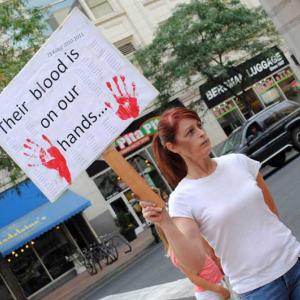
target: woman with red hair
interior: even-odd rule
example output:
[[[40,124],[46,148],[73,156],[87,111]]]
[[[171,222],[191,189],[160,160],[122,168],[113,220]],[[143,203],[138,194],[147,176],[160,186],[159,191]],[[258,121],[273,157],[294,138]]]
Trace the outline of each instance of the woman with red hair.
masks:
[[[165,234],[176,257],[184,267],[196,274],[201,271],[206,253],[210,255],[217,261],[210,245],[220,260],[222,268],[228,277],[234,291],[238,293],[242,299],[251,300],[300,300],[300,262],[298,258],[300,253],[300,245],[289,229],[280,221],[277,209],[267,186],[259,171],[260,163],[240,154],[231,154],[215,158],[210,158],[211,146],[210,141],[202,127],[202,123],[197,113],[189,109],[180,107],[171,109],[162,114],[158,127],[158,132],[153,141],[153,149],[159,167],[170,184],[174,189],[169,198],[169,212],[164,208],[157,207],[151,202],[141,202],[144,217],[160,226]]]

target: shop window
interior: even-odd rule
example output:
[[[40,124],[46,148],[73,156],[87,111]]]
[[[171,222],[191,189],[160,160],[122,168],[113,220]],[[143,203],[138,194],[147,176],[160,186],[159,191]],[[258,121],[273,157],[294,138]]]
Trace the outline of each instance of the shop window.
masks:
[[[160,173],[157,169],[152,160],[151,156],[144,150],[143,150],[128,159],[128,161],[131,165],[145,180],[150,186],[159,188],[162,192],[169,193],[169,189],[166,184]],[[108,200],[123,191],[127,191],[128,187],[122,180],[113,170],[109,169],[109,170],[98,176],[93,180],[106,200]]]
[[[96,19],[101,18],[112,13],[114,11],[112,7],[108,1],[102,0],[86,0],[87,5],[88,5]]]
[[[264,108],[258,97],[257,97],[255,93],[252,89],[248,89],[248,90],[244,92],[244,97],[245,101],[247,101],[250,106],[251,111],[248,110],[244,102],[241,101],[240,98],[235,98],[236,103],[237,103],[239,108],[243,115],[246,119],[250,118],[252,115],[257,113],[263,109]]]
[[[73,263],[67,261],[65,257],[74,253],[75,247],[65,234],[63,231],[61,226],[58,226],[54,229],[47,232],[35,240],[14,251],[6,258],[12,270],[24,291],[25,295],[29,296],[41,289],[55,279],[74,267]]]
[[[163,191],[167,192],[169,190],[168,189],[161,175],[153,164],[149,154],[144,150],[143,150],[129,159],[128,160],[128,161],[135,169],[146,181],[150,186],[158,188],[163,192]]]
[[[0,299],[10,300],[14,300],[14,298],[11,294],[5,283],[2,279],[0,275]]]
[[[95,182],[97,186],[106,200],[107,200],[116,194],[117,194],[123,190],[126,186],[121,180],[121,178],[116,175],[111,169],[106,172],[100,175],[94,179]]]
[[[212,108],[212,111],[214,115],[227,135],[228,135],[234,130],[239,127],[240,127],[243,122],[243,119],[235,103],[231,100],[228,100]]]
[[[65,222],[64,223],[66,227],[66,228],[71,234],[76,243],[81,250],[88,247],[88,245],[96,241],[95,237],[88,225],[82,214],[77,214],[70,219]]]
[[[34,248],[53,279],[55,279],[74,267],[73,263],[67,261],[65,257],[70,255],[74,253],[75,249],[75,245],[72,244],[66,236],[63,230],[63,224],[50,231],[44,234],[36,240]]]
[[[299,84],[294,75],[291,69],[289,67],[274,75],[274,78],[281,89],[285,95],[287,99],[292,100],[299,102],[300,102],[300,88]]]
[[[12,270],[19,282],[24,291],[25,295],[28,296],[32,294],[51,282],[51,280],[49,276],[39,260],[33,250],[29,245],[25,245],[25,246],[17,251],[12,252],[12,255],[8,256],[7,259],[9,262]]]
[[[261,98],[265,105],[267,106],[276,102],[284,100],[280,92],[275,83],[274,79],[271,77],[262,80],[254,85],[254,88],[257,93]]]

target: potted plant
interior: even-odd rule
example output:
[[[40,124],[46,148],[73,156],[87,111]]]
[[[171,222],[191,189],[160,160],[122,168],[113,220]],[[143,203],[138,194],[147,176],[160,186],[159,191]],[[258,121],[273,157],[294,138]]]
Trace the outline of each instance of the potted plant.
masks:
[[[120,229],[119,231],[129,242],[135,239],[136,239],[137,236],[136,236],[134,224],[131,221],[129,215],[129,213],[126,213],[122,211],[116,214],[115,223]]]

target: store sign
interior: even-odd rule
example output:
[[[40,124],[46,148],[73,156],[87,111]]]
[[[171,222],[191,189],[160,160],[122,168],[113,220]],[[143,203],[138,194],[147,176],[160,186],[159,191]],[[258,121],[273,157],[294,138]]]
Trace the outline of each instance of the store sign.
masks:
[[[4,231],[0,233],[0,246],[4,245],[9,242],[13,240],[18,238],[19,239],[26,235],[33,230],[38,226],[41,226],[43,222],[47,221],[47,216],[44,216],[40,217],[36,217],[35,220],[30,220],[30,224],[25,222],[18,226],[12,225],[11,225]]]
[[[264,78],[285,66],[289,64],[283,53],[276,47],[274,47],[269,50],[241,64],[230,70],[225,78],[218,76],[214,82],[209,81],[199,87],[202,99],[204,100],[209,108],[213,107],[233,96],[230,89],[237,93],[248,87],[258,81]]]
[[[151,141],[151,136],[155,134],[157,131],[157,127],[159,122],[159,118],[160,117],[156,116],[149,119],[142,124],[139,129],[136,130],[132,132],[128,132],[120,137],[115,141],[116,149],[118,150],[124,155],[136,149],[141,147]]]
[[[65,21],[5,89],[0,96],[1,111],[0,116],[0,144],[47,197],[51,201],[56,200],[71,183],[125,130],[159,94],[155,89],[131,64],[125,57],[100,34],[99,29],[94,26],[81,11],[75,8]]]

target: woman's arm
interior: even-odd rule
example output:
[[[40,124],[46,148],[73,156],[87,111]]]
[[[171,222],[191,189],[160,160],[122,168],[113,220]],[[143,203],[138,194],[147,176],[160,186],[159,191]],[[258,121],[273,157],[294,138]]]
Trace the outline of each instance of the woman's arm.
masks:
[[[189,271],[183,266],[179,263],[178,267],[190,280],[193,284],[202,288],[206,290],[212,291],[217,293],[221,294],[224,298],[226,300],[230,298],[230,294],[229,290],[225,288],[220,285],[212,283],[194,274]]]
[[[265,202],[269,208],[273,213],[279,217],[278,209],[274,201],[270,191],[262,175],[259,173],[256,179],[258,185],[262,191],[264,198]]]
[[[142,201],[140,203],[143,208],[143,214],[146,219],[152,222],[159,224],[166,236],[177,259],[191,272],[197,275],[203,266],[205,254],[200,231],[196,222],[192,219],[180,217],[175,218],[171,218],[166,210],[156,207],[154,203]]]

